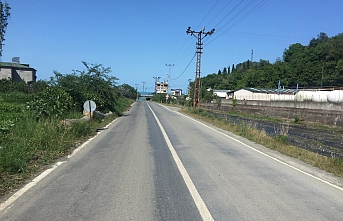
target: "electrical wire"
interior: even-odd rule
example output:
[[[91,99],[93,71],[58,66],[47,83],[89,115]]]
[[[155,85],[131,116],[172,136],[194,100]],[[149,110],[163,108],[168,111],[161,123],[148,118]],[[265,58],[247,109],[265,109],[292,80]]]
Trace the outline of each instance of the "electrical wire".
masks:
[[[207,27],[219,16],[222,12],[232,1],[232,0],[228,2],[222,9],[218,14],[217,12],[217,14],[207,25]]]
[[[269,1],[267,0],[263,0],[261,1],[245,14],[229,27],[225,30],[223,31],[214,38],[209,42],[205,42],[206,44],[207,45],[208,45],[220,37],[224,34],[226,33],[234,27],[240,22],[257,10]],[[224,27],[229,24],[232,20],[232,18],[230,21],[226,23],[223,27]]]
[[[218,22],[214,27],[215,28],[223,21],[238,7],[241,3],[243,3],[244,0],[240,0],[242,1],[238,3],[231,11]]]
[[[218,0],[214,5],[203,19],[196,28],[197,30],[199,27],[211,12],[215,7],[218,3],[220,1]]]
[[[176,80],[182,76],[188,68],[194,59],[196,55],[196,52],[193,57],[187,66],[184,70],[177,78],[173,79],[170,80]]]

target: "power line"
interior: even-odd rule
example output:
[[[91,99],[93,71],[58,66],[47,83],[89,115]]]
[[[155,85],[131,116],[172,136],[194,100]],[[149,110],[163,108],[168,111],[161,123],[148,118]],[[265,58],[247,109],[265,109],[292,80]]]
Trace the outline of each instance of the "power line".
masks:
[[[201,25],[203,22],[215,7],[218,3],[220,1],[218,0],[210,10],[204,18],[199,24],[196,28],[197,29],[200,25],[201,27]]]
[[[220,14],[224,11],[222,10],[226,10],[225,9],[232,1],[232,0],[228,2],[222,9],[218,14],[217,12],[217,14],[211,21],[211,22],[206,25],[208,27]]]
[[[182,76],[188,68],[194,59],[196,55],[196,52],[193,57],[190,62],[189,62],[187,66],[184,70],[177,78],[173,79],[170,80],[176,80]]]
[[[243,0],[237,4],[226,16],[223,17],[225,18],[223,18],[214,26],[215,28],[223,21],[238,7],[243,1]]]
[[[209,42],[207,43],[206,41],[206,45],[210,44],[211,43],[217,39],[221,36],[226,33],[234,27],[240,22],[250,15],[265,4],[269,0],[262,0],[250,10],[246,13],[233,24],[224,31],[220,32],[216,37]],[[222,28],[229,24],[234,19],[230,19]],[[252,2],[248,3],[249,7],[251,6],[249,4]],[[246,5],[245,8],[246,9],[247,9]],[[243,12],[242,10],[239,12]],[[235,18],[237,17],[236,15]]]

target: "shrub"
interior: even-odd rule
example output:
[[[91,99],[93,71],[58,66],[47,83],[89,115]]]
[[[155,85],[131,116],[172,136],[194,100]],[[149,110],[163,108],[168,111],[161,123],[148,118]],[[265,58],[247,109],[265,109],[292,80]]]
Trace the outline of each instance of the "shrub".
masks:
[[[60,88],[56,87],[48,87],[45,91],[36,95],[33,101],[28,102],[28,109],[32,111],[36,116],[37,118],[48,117],[59,117],[75,109],[75,105],[73,100],[69,94]]]

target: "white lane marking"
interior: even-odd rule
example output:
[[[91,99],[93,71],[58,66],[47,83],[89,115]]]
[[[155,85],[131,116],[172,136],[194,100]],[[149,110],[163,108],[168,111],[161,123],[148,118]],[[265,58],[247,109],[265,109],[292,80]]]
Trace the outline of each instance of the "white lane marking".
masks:
[[[323,179],[315,176],[311,174],[284,162],[274,157],[269,155],[250,146],[241,141],[237,140],[237,139],[230,136],[201,122],[195,119],[183,114],[176,111],[170,110],[169,108],[165,107],[167,109],[172,112],[176,113],[194,121],[214,131],[231,139],[263,155],[286,166],[287,166],[297,171],[313,178],[324,183],[329,185],[342,191],[343,191],[343,188],[330,182]]]
[[[190,192],[193,199],[198,209],[203,220],[214,220],[208,209],[197,190],[190,177],[188,173],[177,154],[169,139],[169,138],[160,122],[153,110],[151,108],[149,104],[147,104],[153,115],[164,137],[175,162],[185,182],[187,187]]]
[[[9,198],[4,202],[0,204],[0,212],[6,208],[10,205],[27,191],[34,186],[49,174],[59,166],[65,162],[68,162],[66,161],[61,161],[63,162],[58,162],[55,164],[50,168],[41,173],[41,174],[32,180],[32,181],[16,192]],[[97,134],[89,139],[84,143],[76,149],[67,157],[68,159],[72,157],[79,151],[83,148],[92,140],[102,132],[103,131],[98,131]],[[119,118],[117,118],[105,126],[106,129],[113,123]]]

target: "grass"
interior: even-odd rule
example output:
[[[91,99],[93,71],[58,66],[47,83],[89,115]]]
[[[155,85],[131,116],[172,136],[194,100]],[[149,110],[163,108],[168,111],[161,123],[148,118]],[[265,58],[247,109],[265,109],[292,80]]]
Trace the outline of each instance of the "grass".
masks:
[[[86,122],[76,122],[69,125],[63,124],[59,118],[49,118],[37,120],[26,108],[25,102],[28,101],[23,97],[17,95],[11,100],[9,96],[5,96],[1,95],[0,104],[0,198],[12,192],[16,189],[24,185],[27,179],[32,177],[60,158],[69,154],[79,145],[90,137],[95,135],[97,128],[102,128],[117,117],[121,113],[127,109],[131,103],[129,99],[122,99],[117,101],[116,108],[116,114],[111,115],[103,119],[95,116],[92,121],[92,125]],[[81,113],[76,113],[72,112],[67,114],[65,118],[82,118]]]
[[[336,176],[343,178],[343,159],[335,159],[326,157],[288,144],[288,138],[287,134],[278,134],[274,137],[271,137],[266,134],[265,131],[256,129],[254,125],[244,124],[231,124],[222,119],[216,118],[212,115],[207,114],[203,109],[182,108],[181,112],[201,120],[209,123],[215,126],[231,132],[238,135],[246,138],[256,143],[262,144],[264,146],[273,150],[275,150],[285,155],[296,158],[308,164],[331,173]]]

